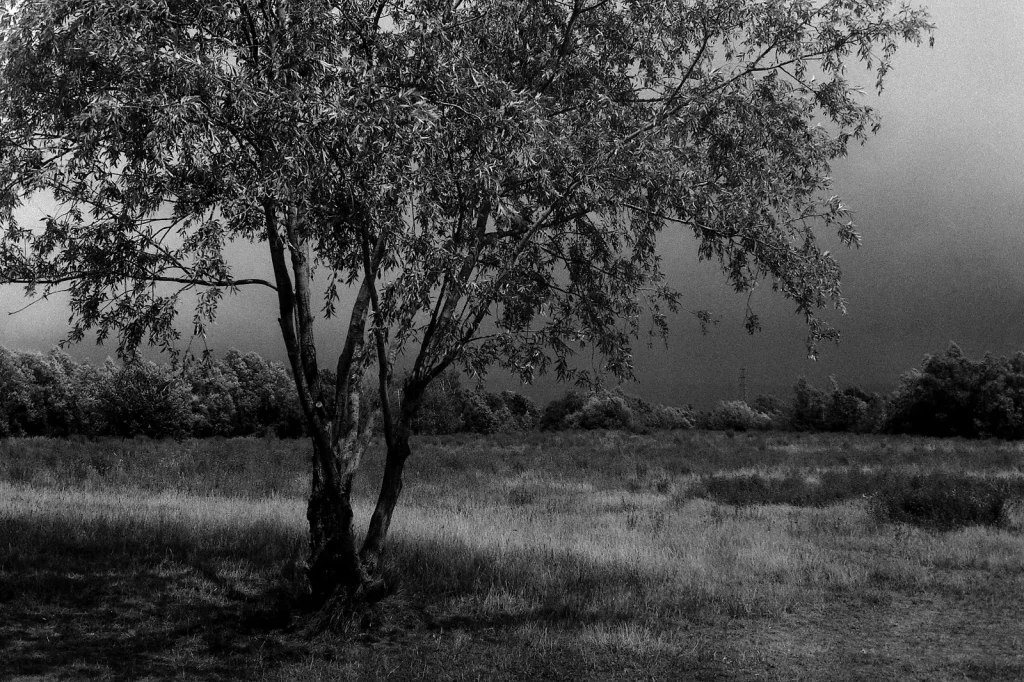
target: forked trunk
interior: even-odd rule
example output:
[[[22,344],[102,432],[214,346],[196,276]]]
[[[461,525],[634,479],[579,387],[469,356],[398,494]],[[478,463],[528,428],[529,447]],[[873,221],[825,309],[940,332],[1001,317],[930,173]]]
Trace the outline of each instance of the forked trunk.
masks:
[[[394,439],[387,449],[386,462],[378,498],[360,555],[366,569],[371,573],[377,572],[381,555],[390,526],[393,513],[403,487],[402,476],[405,463],[411,451],[407,430],[402,430],[400,434],[396,434]]]
[[[368,529],[360,555],[366,569],[372,573],[377,572],[394,511],[403,487],[402,478],[405,464],[411,453],[410,441],[411,425],[418,412],[425,386],[418,383],[410,384],[405,386],[397,422],[391,425],[391,432],[387,438],[387,450],[385,466],[377,502]]]

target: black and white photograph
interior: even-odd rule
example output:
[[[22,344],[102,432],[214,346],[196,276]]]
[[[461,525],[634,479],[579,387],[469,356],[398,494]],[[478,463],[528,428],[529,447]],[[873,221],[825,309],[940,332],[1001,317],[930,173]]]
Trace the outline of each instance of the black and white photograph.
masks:
[[[0,680],[43,681],[778,681],[1024,681],[1024,3],[1019,0],[0,0]]]

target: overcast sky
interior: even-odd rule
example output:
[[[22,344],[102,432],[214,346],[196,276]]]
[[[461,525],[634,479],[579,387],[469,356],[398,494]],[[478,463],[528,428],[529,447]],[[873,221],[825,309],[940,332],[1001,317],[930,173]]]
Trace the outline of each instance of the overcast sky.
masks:
[[[692,317],[675,318],[669,346],[637,351],[638,384],[629,390],[664,402],[707,405],[714,399],[738,397],[740,370],[746,368],[748,396],[765,390],[784,395],[798,375],[822,386],[834,374],[842,385],[859,384],[873,390],[892,389],[901,373],[919,364],[924,353],[941,350],[953,339],[972,357],[988,352],[1006,356],[1024,348],[1024,70],[1024,3],[1019,0],[932,0],[926,3],[938,27],[934,48],[902,46],[881,97],[876,96],[868,73],[851,73],[884,118],[881,132],[834,167],[835,190],[853,210],[865,244],[856,252],[833,248],[841,264],[849,314],[833,320],[843,334],[839,345],[825,345],[816,363],[807,359],[804,344],[806,330],[790,305],[764,288],[752,300],[764,330],[752,338],[742,330],[745,297],[735,296],[709,264],[698,264],[691,243],[666,248],[666,268],[690,309],[710,308],[720,315],[720,323],[703,337]],[[281,360],[285,358],[268,289],[226,301],[209,343],[220,351],[233,347]],[[50,301],[0,321],[0,346],[25,350],[46,350],[57,344],[67,331],[67,310]],[[25,305],[18,290],[0,287],[0,311],[11,311]],[[113,348],[95,349],[90,342],[70,351],[77,358],[103,359]],[[539,397],[548,397],[553,388],[541,386]]]

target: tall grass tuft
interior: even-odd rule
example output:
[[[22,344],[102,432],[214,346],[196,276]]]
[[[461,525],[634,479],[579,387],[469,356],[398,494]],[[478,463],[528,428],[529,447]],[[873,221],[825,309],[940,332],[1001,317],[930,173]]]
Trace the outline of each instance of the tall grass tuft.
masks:
[[[891,479],[872,499],[870,507],[873,516],[880,521],[906,523],[943,530],[948,530],[974,525],[1001,527],[1008,523],[1010,506],[1014,498],[1022,498],[1021,481],[998,480],[940,471]]]
[[[734,475],[720,474],[707,477],[696,486],[694,492],[699,496],[706,497],[722,503],[740,506],[774,504],[781,504],[804,507],[823,507],[870,495],[878,490],[880,483],[889,473],[885,472],[843,468],[810,473],[793,471],[781,476],[771,476],[759,473]]]
[[[813,472],[791,471],[783,475],[769,475],[764,473],[718,474],[705,477],[691,487],[689,494],[736,506],[780,504],[802,507],[824,507],[862,498],[868,500],[872,516],[882,523],[908,523],[924,527],[945,530],[974,525],[1001,527],[1008,523],[1010,507],[1015,499],[1024,499],[1024,480],[1020,477],[995,477],[962,472],[937,470],[925,474],[910,470],[889,468],[869,469],[839,468]]]

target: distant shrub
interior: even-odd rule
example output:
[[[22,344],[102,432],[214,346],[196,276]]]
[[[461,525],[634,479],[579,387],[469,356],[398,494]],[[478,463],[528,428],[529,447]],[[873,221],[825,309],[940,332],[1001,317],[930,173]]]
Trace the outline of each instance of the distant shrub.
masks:
[[[465,426],[465,430],[483,434],[497,433],[500,429],[500,421],[488,403],[484,394],[478,391],[472,391],[464,394],[463,418]]]
[[[75,365],[72,371],[72,383],[75,405],[75,413],[76,425],[72,433],[89,436],[97,436],[105,432],[106,425],[101,392],[105,382],[109,377],[108,367],[95,367],[86,363]]]
[[[497,393],[466,389],[461,384],[461,374],[456,370],[450,369],[432,382],[425,391],[412,426],[415,433],[435,435],[450,434],[464,431],[488,434],[532,429],[536,425],[540,413],[534,402],[527,397],[511,391]]]
[[[588,395],[570,391],[561,397],[550,402],[539,416],[537,424],[541,430],[580,429],[603,429],[641,431],[693,428],[695,421],[693,410],[652,403],[617,389],[613,391],[598,391]]]
[[[862,392],[855,388],[848,389],[844,391],[840,389],[834,377],[830,377],[831,389],[825,397],[824,427],[826,431],[841,432],[857,432],[865,422],[868,411],[867,402],[861,398]]]
[[[866,402],[867,410],[858,431],[862,433],[878,433],[883,432],[887,429],[888,419],[889,401],[886,396],[874,392]]]
[[[842,390],[834,377],[830,377],[830,388],[825,391],[815,388],[803,378],[798,379],[794,386],[794,399],[788,414],[788,427],[797,431],[857,432],[860,433],[878,432],[886,429],[887,399],[877,394],[870,394],[853,385]]]
[[[419,410],[412,424],[412,428],[415,433],[438,435],[457,433],[466,429],[464,412],[466,411],[466,399],[458,370],[449,370],[429,384],[421,400]]]
[[[534,401],[527,397],[511,391],[504,391],[500,394],[505,408],[509,411],[516,423],[517,430],[531,430],[536,426],[540,418],[540,411]]]
[[[5,349],[0,349],[0,436],[16,436],[25,435],[25,428],[32,410],[31,381],[19,363],[17,355]]]
[[[637,425],[633,413],[622,396],[609,393],[593,393],[587,400],[580,409],[568,415],[564,420],[567,427],[573,429],[593,430],[597,429],[618,430],[633,430]]]
[[[218,361],[191,365],[188,369],[193,398],[192,406],[193,414],[193,435],[202,437],[234,435],[237,412],[234,397],[239,391],[238,380],[234,373]]]
[[[794,386],[794,399],[792,405],[790,420],[790,427],[797,431],[826,431],[826,405],[827,399],[824,392],[810,385],[805,378],[801,377],[796,382]]]
[[[566,423],[566,417],[582,409],[587,401],[587,396],[575,391],[569,390],[561,397],[549,402],[542,412],[538,425],[541,430],[559,430],[567,428]]]
[[[633,429],[652,430],[678,430],[693,429],[696,420],[692,410],[649,402],[638,397],[616,391],[616,395],[618,395],[623,399],[633,415]]]
[[[159,366],[152,362],[139,360],[131,363],[117,371],[109,373],[99,392],[99,398],[104,416],[105,430],[108,435],[127,437],[143,435],[153,438],[170,437],[184,437],[190,433],[192,425],[192,396],[190,386],[179,373],[166,366]]]
[[[1013,491],[1008,483],[955,473],[937,472],[926,474],[890,478],[871,499],[871,513],[877,519],[884,522],[902,522],[944,530],[971,525],[1001,526],[1006,523],[1010,503],[1021,491]]]
[[[785,401],[772,394],[758,394],[749,405],[756,411],[763,413],[771,417],[774,425],[778,425],[782,423],[788,423],[788,418],[787,413],[789,408]]]
[[[274,434],[280,437],[298,437],[304,432],[304,423],[294,382],[289,369],[278,363],[265,360],[255,353],[242,354],[232,348],[219,363],[224,371],[235,378],[230,387],[235,408],[232,436]]]
[[[958,346],[952,343],[942,355],[925,355],[921,370],[912,370],[901,377],[901,383],[894,396],[889,424],[890,430],[897,433],[914,433],[923,435],[976,437],[979,429],[975,423],[980,374],[978,365],[965,357]]]
[[[986,356],[981,362],[967,359],[957,344],[951,344],[943,354],[925,356],[921,369],[906,373],[892,399],[888,419],[888,429],[893,432],[936,436],[989,437],[1012,439],[1024,438],[1024,354],[1018,352],[1013,358]]]
[[[702,416],[699,425],[703,428],[711,430],[723,430],[740,431],[763,430],[770,428],[772,424],[771,417],[766,414],[756,411],[743,401],[720,401],[712,411]]]
[[[513,432],[532,428],[537,421],[538,410],[532,401],[525,397],[510,391],[498,393],[490,393],[482,391],[463,392],[463,409],[462,416],[465,430],[484,434]]]
[[[1024,438],[1024,353],[1017,353],[1011,358],[987,356],[980,362],[977,401],[975,408],[975,423],[979,437],[996,437],[1010,439]]]

